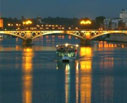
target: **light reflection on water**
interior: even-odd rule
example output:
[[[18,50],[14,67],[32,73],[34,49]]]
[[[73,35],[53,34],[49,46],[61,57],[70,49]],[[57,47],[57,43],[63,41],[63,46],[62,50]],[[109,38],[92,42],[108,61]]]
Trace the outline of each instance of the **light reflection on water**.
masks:
[[[40,45],[34,45],[31,47],[23,47],[19,45],[9,45],[0,44],[0,87],[3,89],[0,89],[0,103],[38,103],[42,102],[47,103],[126,103],[127,101],[126,97],[127,93],[127,88],[126,90],[127,82],[127,69],[126,71],[127,63],[127,44],[122,43],[122,44],[115,43],[99,42],[93,42],[92,46],[82,47],[79,48],[79,53],[81,57],[80,59],[75,61],[68,64],[61,63],[61,62],[56,60],[55,55],[55,49],[56,39],[53,35],[51,40],[50,37],[45,37],[48,39],[43,41],[43,43],[37,40],[38,44],[40,43]],[[57,37],[63,41],[66,37],[62,36]],[[68,37],[70,41],[73,37]],[[43,44],[47,42],[49,46]],[[12,94],[17,97],[15,98],[12,97]]]
[[[88,47],[80,47],[80,55],[85,55],[84,58],[85,59],[86,57],[91,59],[86,60],[83,60],[83,58],[80,62],[80,74],[81,72],[80,77],[80,93],[81,103],[91,103],[91,99],[92,87],[92,79],[91,75],[92,71],[92,58],[91,60],[92,54],[92,48]]]
[[[23,88],[22,86],[23,90],[23,103],[32,103],[32,81],[33,75],[32,77],[33,65],[33,56],[34,56],[32,48],[24,48],[23,51],[23,55],[22,60],[23,60],[22,64],[23,62],[22,67],[23,72],[22,76]]]

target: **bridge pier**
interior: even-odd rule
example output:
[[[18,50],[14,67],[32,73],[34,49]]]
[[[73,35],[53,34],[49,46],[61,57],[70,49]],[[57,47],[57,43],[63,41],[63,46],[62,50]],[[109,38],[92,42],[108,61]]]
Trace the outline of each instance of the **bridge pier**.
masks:
[[[31,46],[32,44],[32,39],[25,39],[27,40],[23,40],[23,46]]]
[[[80,40],[80,45],[83,46],[90,46],[91,44],[91,40],[85,39],[87,40]]]

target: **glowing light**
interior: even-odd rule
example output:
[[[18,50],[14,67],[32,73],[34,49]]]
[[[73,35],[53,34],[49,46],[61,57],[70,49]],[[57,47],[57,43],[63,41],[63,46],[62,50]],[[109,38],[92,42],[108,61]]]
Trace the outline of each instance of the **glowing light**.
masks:
[[[69,44],[67,43],[65,44],[66,48]]]
[[[24,51],[24,59],[25,63],[23,64],[24,70],[24,72],[29,72],[33,69],[31,69],[32,67],[32,63],[33,51],[31,48],[25,48]]]
[[[90,20],[81,20],[80,23],[82,25],[88,25],[92,24],[92,21]]]
[[[90,39],[90,35],[91,37],[90,32],[88,32],[85,34],[86,38],[86,39]]]
[[[34,56],[32,48],[24,48],[23,53],[23,65],[22,63],[23,67],[23,78],[22,76],[23,84],[23,95],[22,93],[23,97],[23,103],[32,103],[32,66],[33,54]]]
[[[67,28],[70,30],[71,30],[71,27]]]
[[[55,46],[58,47],[58,45]]]
[[[80,56],[91,57],[92,55],[92,48],[90,47],[81,47],[80,50]]]
[[[19,26],[19,24],[16,24],[16,26]]]
[[[70,95],[70,65],[68,63],[65,68],[65,103],[69,103]]]
[[[11,26],[10,22],[9,24],[8,22],[8,26]]]
[[[92,49],[89,47],[81,47],[80,50],[80,56],[85,56],[85,58],[83,58],[80,62],[80,73],[84,75],[81,75],[80,80],[80,98],[81,102],[79,103],[91,103],[91,99],[92,93],[91,95],[92,91],[92,75],[91,77],[92,69],[92,59],[87,59],[86,61],[86,58],[91,58],[92,54]]]
[[[33,22],[30,20],[25,20],[27,21],[23,21],[23,25],[31,25]]]
[[[80,28],[76,27],[74,28],[77,30]]]
[[[3,19],[0,19],[0,28],[3,28]]]
[[[76,43],[76,47],[79,47],[78,43],[77,45]]]

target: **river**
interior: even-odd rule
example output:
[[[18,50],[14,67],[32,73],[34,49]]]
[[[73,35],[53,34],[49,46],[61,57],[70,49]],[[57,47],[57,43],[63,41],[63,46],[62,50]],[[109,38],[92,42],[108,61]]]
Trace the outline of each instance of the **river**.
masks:
[[[68,42],[68,43],[79,44],[80,42],[78,39],[70,36],[64,36],[60,35],[58,36],[50,35],[52,36],[47,36],[39,38],[33,41],[33,45],[30,47],[26,47],[22,46],[22,41],[18,39],[12,38],[7,38],[0,41],[0,103],[127,103],[127,47],[127,43],[115,43],[102,41],[96,42],[98,41],[93,41],[90,46],[83,46],[79,47],[79,55],[82,57],[70,63],[62,63],[57,61],[56,56],[56,52],[55,45]]]

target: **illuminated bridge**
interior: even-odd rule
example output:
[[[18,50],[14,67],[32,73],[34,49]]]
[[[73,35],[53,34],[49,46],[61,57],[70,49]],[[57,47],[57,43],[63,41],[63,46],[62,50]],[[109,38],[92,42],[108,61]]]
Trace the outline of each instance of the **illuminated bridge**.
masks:
[[[0,31],[0,34],[7,35],[15,36],[16,37],[20,38],[24,40],[28,40],[28,39],[32,40],[39,37],[46,35],[55,34],[55,35],[60,34],[66,34],[77,37],[78,38],[82,40],[92,40],[98,37],[109,34],[115,34],[113,35],[122,34],[127,34],[127,31],[125,30],[100,30],[102,31],[94,30],[50,30],[34,31],[27,31],[23,30],[21,31]]]

